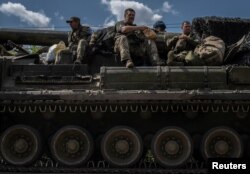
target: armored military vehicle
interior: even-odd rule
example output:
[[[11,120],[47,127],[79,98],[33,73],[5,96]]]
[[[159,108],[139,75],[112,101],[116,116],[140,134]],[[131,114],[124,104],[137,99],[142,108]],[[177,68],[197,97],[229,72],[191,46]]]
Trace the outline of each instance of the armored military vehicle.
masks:
[[[249,142],[250,130],[250,119],[249,115],[250,99],[249,59],[248,40],[239,48],[235,43],[250,31],[250,20],[209,17],[193,19],[193,26],[198,35],[213,35],[222,38],[229,48],[238,48],[228,50],[229,55],[222,66],[146,66],[142,64],[133,69],[127,69],[120,64],[115,54],[105,51],[99,51],[91,55],[88,64],[44,64],[40,63],[38,54],[25,54],[17,56],[1,56],[0,61],[0,132],[1,136],[0,149],[1,153],[0,166],[0,172],[21,173],[175,173],[207,173],[206,162],[208,158],[237,158],[250,156]],[[16,30],[0,29],[0,40],[3,44],[10,40],[17,44],[51,45],[61,40],[66,41],[67,33],[63,32]]]

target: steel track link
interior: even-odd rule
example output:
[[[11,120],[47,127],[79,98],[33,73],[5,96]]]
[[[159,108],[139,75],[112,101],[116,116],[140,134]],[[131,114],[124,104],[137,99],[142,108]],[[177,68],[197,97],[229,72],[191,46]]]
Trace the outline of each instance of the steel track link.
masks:
[[[42,112],[69,112],[71,113],[80,112],[84,113],[88,111],[93,112],[101,112],[103,113],[108,111],[113,112],[145,112],[149,111],[154,113],[155,112],[205,112],[203,113],[212,112],[214,113],[219,112],[231,112],[236,113],[240,112],[244,113],[248,113],[250,109],[250,101],[234,101],[212,100],[191,100],[183,102],[175,101],[171,101],[151,102],[147,101],[143,102],[128,102],[130,101],[116,103],[98,102],[93,103],[78,101],[73,101],[55,100],[57,101],[49,100],[37,100],[33,101],[0,101],[0,113],[10,112],[11,113],[15,113],[17,112],[22,113],[31,112],[29,113]]]
[[[91,161],[87,162],[82,168],[64,167],[59,165],[47,157],[43,156],[44,157],[36,162],[33,166],[27,167],[20,167],[7,164],[0,156],[0,174],[38,174],[59,174],[57,173],[66,174],[70,174],[74,173],[81,174],[79,173],[86,174],[143,174],[197,174],[207,174],[207,170],[204,165],[204,163],[199,163],[192,160],[184,165],[183,167],[177,168],[170,168],[164,169],[152,162],[146,162],[140,161],[138,164],[131,168],[112,168],[104,161],[95,161],[97,162]]]
[[[77,174],[83,173],[81,174],[117,174],[143,174],[206,174],[209,172],[205,169],[136,169],[138,168],[132,169],[127,168],[125,169],[75,169],[63,168],[59,169],[49,168],[44,169],[42,168],[35,169],[31,168],[21,168],[15,169],[11,168],[3,169],[0,168],[0,174],[28,174],[55,174],[61,173],[66,174],[78,173]]]

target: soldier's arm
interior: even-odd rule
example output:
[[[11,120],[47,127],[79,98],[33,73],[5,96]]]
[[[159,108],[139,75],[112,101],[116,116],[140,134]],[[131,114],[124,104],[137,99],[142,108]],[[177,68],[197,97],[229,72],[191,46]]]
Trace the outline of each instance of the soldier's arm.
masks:
[[[122,27],[121,28],[121,33],[127,33],[138,30],[142,31],[148,28],[149,27],[143,26],[124,26]]]
[[[71,31],[68,35],[68,47],[71,48],[73,44],[71,36]]]
[[[167,40],[167,50],[170,50],[175,47],[176,44],[179,38],[178,36],[174,36],[173,38]]]

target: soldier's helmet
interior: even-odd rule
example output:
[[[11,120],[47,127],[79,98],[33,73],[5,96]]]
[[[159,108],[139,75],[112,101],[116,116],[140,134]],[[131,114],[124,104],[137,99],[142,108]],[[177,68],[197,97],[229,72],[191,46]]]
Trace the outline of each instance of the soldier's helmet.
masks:
[[[154,29],[159,28],[160,28],[164,31],[166,28],[166,26],[164,22],[162,21],[159,21],[155,22],[155,24],[153,26]]]

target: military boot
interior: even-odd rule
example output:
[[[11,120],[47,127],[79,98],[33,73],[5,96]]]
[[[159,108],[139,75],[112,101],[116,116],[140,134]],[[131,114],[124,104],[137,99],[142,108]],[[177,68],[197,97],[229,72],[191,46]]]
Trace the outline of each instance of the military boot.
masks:
[[[74,64],[81,64],[81,61],[78,57],[74,62]]]
[[[132,60],[130,59],[129,58],[126,62],[126,68],[133,68],[134,66],[134,64]]]

